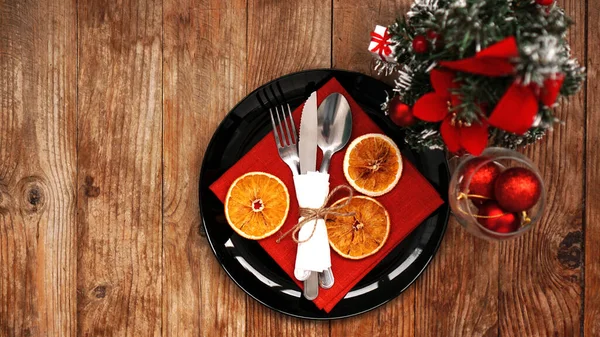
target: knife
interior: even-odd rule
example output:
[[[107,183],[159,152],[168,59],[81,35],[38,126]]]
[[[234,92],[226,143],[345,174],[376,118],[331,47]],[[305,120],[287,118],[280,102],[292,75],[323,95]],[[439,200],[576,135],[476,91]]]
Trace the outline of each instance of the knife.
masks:
[[[300,171],[301,174],[306,174],[310,171],[316,171],[317,142],[318,136],[317,131],[318,127],[317,116],[317,93],[315,90],[309,97],[305,103],[302,113],[300,123],[299,145]],[[310,300],[315,299],[318,295],[318,276],[316,272],[309,271],[305,271],[303,276],[304,280],[304,297]]]
[[[305,174],[310,171],[315,171],[316,167],[317,143],[318,136],[317,109],[317,94],[315,90],[310,96],[305,103],[302,113],[300,123],[299,146],[300,168],[301,174]]]

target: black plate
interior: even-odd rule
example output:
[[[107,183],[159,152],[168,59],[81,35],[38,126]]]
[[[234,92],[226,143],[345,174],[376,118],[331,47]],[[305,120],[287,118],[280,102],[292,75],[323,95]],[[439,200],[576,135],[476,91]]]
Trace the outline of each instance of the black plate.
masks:
[[[246,153],[271,130],[269,114],[260,105],[256,94],[266,84],[240,102],[225,118],[215,132],[205,154],[200,176],[200,204],[202,221],[210,244],[219,262],[233,281],[252,297],[268,307],[285,314],[306,319],[333,319],[349,317],[371,310],[393,299],[406,289],[424,270],[438,249],[448,222],[449,210],[447,202],[421,224],[369,273],[363,278],[343,300],[338,303],[330,313],[320,310],[310,301],[303,298],[299,288],[256,242],[244,239],[234,233],[226,223],[222,204],[208,187]],[[380,105],[391,91],[389,86],[371,77],[358,73],[335,70],[311,70],[288,75],[271,82],[280,85],[289,104],[294,108],[300,105],[314,89],[323,85],[334,76],[364,110],[399,146],[404,156],[414,164],[436,189],[442,197],[446,199],[449,181],[448,167],[444,153],[439,151],[414,152],[404,145],[402,132],[381,114]]]

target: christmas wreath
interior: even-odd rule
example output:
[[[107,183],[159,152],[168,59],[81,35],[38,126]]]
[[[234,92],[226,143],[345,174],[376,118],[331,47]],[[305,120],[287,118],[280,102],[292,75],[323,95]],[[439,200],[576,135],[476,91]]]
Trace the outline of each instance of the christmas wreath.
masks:
[[[370,51],[378,58],[376,70],[397,74],[394,93],[382,107],[394,122],[404,129],[406,142],[414,149],[447,149],[451,152],[479,155],[487,145],[514,148],[532,143],[542,138],[559,120],[554,116],[553,109],[557,104],[558,98],[573,95],[581,88],[585,71],[571,55],[566,38],[567,29],[573,22],[557,4],[547,0],[416,0],[406,15],[387,28],[379,26],[371,34]]]

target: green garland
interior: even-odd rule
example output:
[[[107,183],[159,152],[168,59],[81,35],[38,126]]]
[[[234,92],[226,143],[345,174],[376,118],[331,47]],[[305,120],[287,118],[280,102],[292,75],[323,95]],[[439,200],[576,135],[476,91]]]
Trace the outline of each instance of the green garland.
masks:
[[[396,63],[379,62],[378,70],[397,71],[395,94],[402,102],[411,106],[423,95],[433,90],[429,80],[429,72],[442,60],[458,60],[473,56],[478,51],[511,36],[516,38],[520,56],[515,62],[516,73],[514,77],[488,77],[458,71],[456,79],[462,85],[454,92],[462,97],[462,103],[456,110],[457,120],[469,123],[475,121],[484,114],[479,107],[482,101],[489,107],[494,107],[516,77],[524,85],[535,85],[542,88],[547,77],[562,73],[565,78],[558,97],[575,95],[580,89],[585,77],[585,70],[572,58],[566,38],[567,31],[572,21],[556,3],[550,6],[539,5],[533,0],[418,0],[413,4],[406,17],[402,17],[389,27]],[[531,129],[523,135],[516,135],[494,128],[490,128],[490,146],[499,146],[513,148],[530,144],[540,139],[557,122],[552,109],[540,104],[538,115]],[[439,123],[418,122],[405,128],[407,143],[414,149],[441,149],[446,148],[439,132]],[[413,39],[417,36],[428,36],[431,32],[440,37],[429,40],[429,50],[424,53],[415,53],[412,46]],[[386,110],[387,102],[381,107]]]

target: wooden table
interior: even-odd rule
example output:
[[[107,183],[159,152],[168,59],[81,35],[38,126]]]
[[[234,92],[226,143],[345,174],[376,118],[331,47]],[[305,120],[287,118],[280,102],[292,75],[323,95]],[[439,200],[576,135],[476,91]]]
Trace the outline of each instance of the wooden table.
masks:
[[[356,318],[329,322],[311,322],[290,318],[269,310],[246,295],[225,275],[199,231],[198,177],[204,149],[220,120],[244,96],[258,86],[281,75],[305,69],[334,67],[372,73],[372,62],[366,46],[375,23],[389,25],[397,14],[406,12],[410,1],[330,0],[313,1],[239,0],[165,0],[161,1],[69,0],[41,1],[2,0],[0,12],[0,336],[338,336],[600,336],[600,131],[600,99],[597,82],[600,59],[600,3],[592,0],[559,0],[577,24],[568,32],[574,54],[588,67],[588,82],[579,95],[558,108],[557,114],[565,122],[543,141],[524,151],[538,164],[548,186],[548,206],[545,218],[526,236],[501,244],[475,239],[452,221],[438,254],[421,278],[398,298],[380,308]]]

